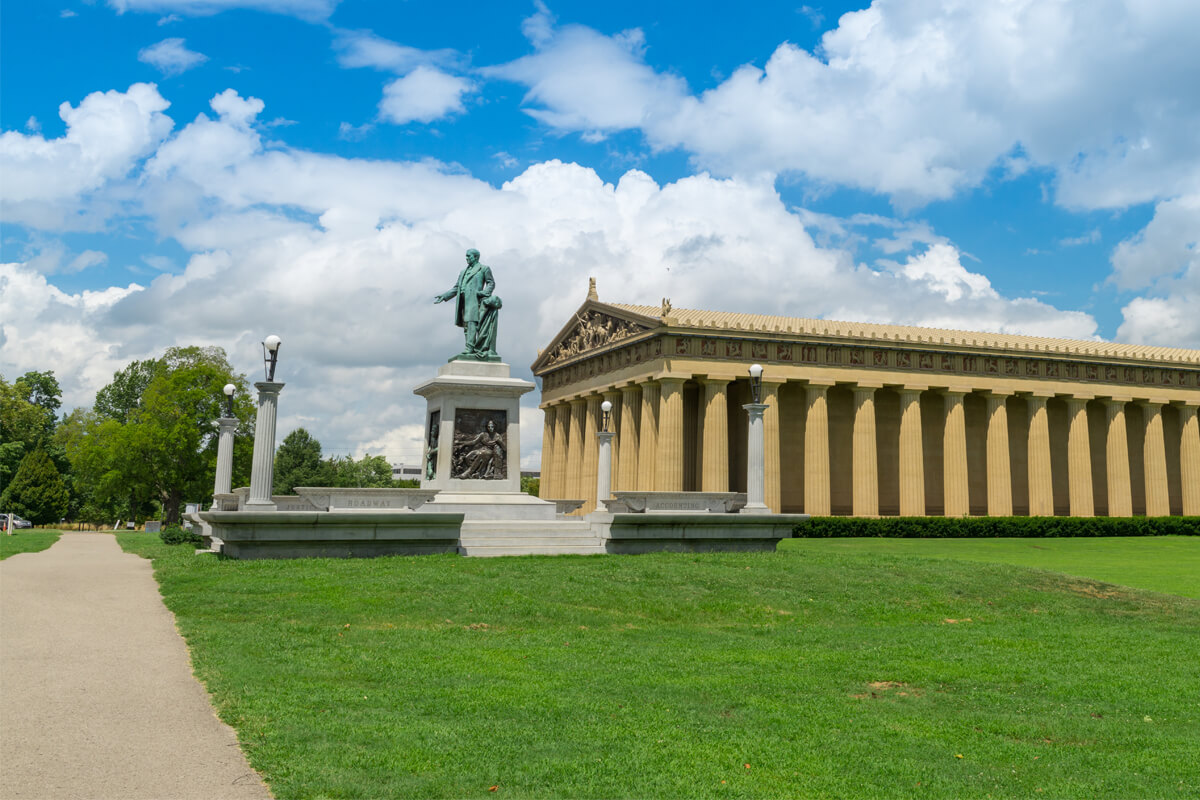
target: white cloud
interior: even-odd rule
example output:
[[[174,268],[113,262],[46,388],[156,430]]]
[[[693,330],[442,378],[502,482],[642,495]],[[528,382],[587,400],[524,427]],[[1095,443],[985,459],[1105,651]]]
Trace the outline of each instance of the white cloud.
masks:
[[[3,211],[7,221],[48,229],[94,229],[112,209],[101,202],[84,210],[79,203],[84,195],[108,183],[125,177],[141,157],[151,151],[171,130],[173,123],[163,112],[169,105],[152,83],[132,85],[127,92],[110,91],[90,93],[76,108],[67,103],[60,104],[59,114],[66,124],[66,133],[55,140],[8,130],[0,136],[0,173],[4,174]]]
[[[1158,204],[1153,218],[1141,232],[1119,244],[1113,252],[1111,259],[1114,269],[1111,279],[1118,287],[1129,289],[1149,289],[1150,296],[1135,298],[1122,309],[1124,320],[1117,333],[1121,339],[1140,343],[1200,348],[1200,251],[1200,194],[1192,194]]]
[[[59,17],[64,19],[76,17],[78,13],[70,9],[64,9],[59,12]]]
[[[1061,246],[1068,247],[1097,243],[1101,238],[1101,233],[1099,228],[1094,228],[1086,234],[1078,236],[1059,239],[1058,242]]]
[[[339,65],[345,68],[359,68],[368,67],[403,74],[421,65],[452,66],[462,59],[457,52],[449,49],[423,50],[399,44],[381,37],[369,31],[340,31],[334,41],[334,47]]]
[[[1017,175],[1034,164],[1057,173],[1057,201],[1072,208],[1118,207],[1175,196],[1200,183],[1200,95],[1193,86],[1200,59],[1193,33],[1200,25],[1200,4],[1080,0],[959,3],[953,0],[877,0],[869,8],[844,15],[812,54],[786,41],[761,66],[743,65],[717,87],[696,95],[676,76],[657,72],[645,62],[640,31],[607,36],[575,24],[555,29],[543,9],[525,27],[536,52],[485,72],[526,85],[529,113],[553,128],[581,133],[641,129],[652,148],[683,148],[701,167],[728,175],[801,173],[814,180],[886,194],[902,206],[943,199],[981,183],[993,166]]]
[[[384,95],[379,105],[380,118],[401,125],[411,122],[428,123],[449,115],[464,111],[462,97],[475,89],[470,81],[427,66],[418,66],[406,75],[389,82],[384,89]]]
[[[279,376],[289,384],[281,400],[280,437],[302,423],[326,444],[392,454],[410,450],[425,407],[410,391],[461,345],[461,333],[432,297],[453,282],[467,247],[476,246],[493,269],[504,305],[500,325],[500,351],[519,376],[585,296],[588,276],[597,276],[602,300],[639,303],[669,296],[677,306],[1088,337],[1096,325],[1089,315],[1063,311],[1031,298],[1006,298],[984,276],[966,269],[952,244],[908,222],[891,227],[894,237],[908,236],[906,260],[867,267],[838,245],[817,245],[806,227],[812,218],[786,208],[769,178],[716,179],[702,174],[663,185],[632,169],[611,185],[589,168],[553,161],[534,164],[498,188],[440,164],[340,158],[265,142],[255,125],[264,103],[227,90],[212,99],[215,118],[202,114],[160,145],[137,173],[135,216],[146,216],[157,233],[189,251],[186,264],[153,276],[148,285],[73,296],[53,287],[29,263],[5,265],[0,284],[0,368],[6,372],[51,366],[68,389],[68,404],[86,402],[127,360],[153,356],[172,344],[212,343],[224,347],[239,368],[253,375],[261,367],[258,343],[266,332],[277,332],[285,342]],[[526,404],[523,462],[536,465],[540,425],[531,395]],[[851,230],[886,219],[825,220],[827,227]],[[121,104],[110,104],[107,112],[120,118]]]
[[[187,49],[184,38],[167,38],[138,52],[138,60],[153,66],[168,76],[178,75],[208,60],[206,55]]]
[[[330,16],[341,0],[108,0],[110,6],[120,13],[128,11],[162,13],[176,12],[183,15],[204,16],[235,9],[250,9],[293,16],[312,21],[324,20]]]

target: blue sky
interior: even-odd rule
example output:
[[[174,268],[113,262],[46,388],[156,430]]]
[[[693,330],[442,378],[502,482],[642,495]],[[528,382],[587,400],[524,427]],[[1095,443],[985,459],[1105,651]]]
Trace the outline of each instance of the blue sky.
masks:
[[[367,2],[363,0],[8,0],[0,33],[0,373],[55,368],[71,405],[86,405],[119,367],[175,344],[219,344],[248,373],[267,327],[283,336],[291,375],[280,431],[303,423],[332,451],[383,452],[397,462],[417,457],[421,412],[409,388],[456,348],[457,329],[426,301],[452,280],[466,245],[481,249],[505,299],[500,351],[520,374],[583,298],[588,275],[598,277],[602,299],[762,312],[1200,347],[1200,47],[1200,5],[1192,2],[880,0],[874,4],[751,3],[733,13],[726,4]],[[536,461],[540,420],[530,397],[524,455]]]

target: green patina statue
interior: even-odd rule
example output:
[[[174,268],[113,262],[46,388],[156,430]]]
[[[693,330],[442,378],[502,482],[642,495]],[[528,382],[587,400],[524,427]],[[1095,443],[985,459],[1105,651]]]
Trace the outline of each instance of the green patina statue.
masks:
[[[465,348],[462,352],[448,360],[501,361],[496,349],[498,310],[502,307],[501,299],[492,293],[495,285],[490,268],[479,262],[479,251],[470,248],[466,253],[467,266],[460,274],[454,287],[434,298],[435,305],[457,297],[455,324],[465,329]]]

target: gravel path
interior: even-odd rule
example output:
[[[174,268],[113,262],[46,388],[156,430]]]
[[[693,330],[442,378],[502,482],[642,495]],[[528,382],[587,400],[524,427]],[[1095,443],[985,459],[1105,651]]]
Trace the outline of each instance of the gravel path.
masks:
[[[234,732],[216,717],[206,692],[192,674],[188,652],[159,593],[149,561],[122,552],[112,535],[64,533],[55,545],[39,553],[15,555],[0,562],[0,799],[93,798],[97,800],[267,798],[271,795],[239,750]]]

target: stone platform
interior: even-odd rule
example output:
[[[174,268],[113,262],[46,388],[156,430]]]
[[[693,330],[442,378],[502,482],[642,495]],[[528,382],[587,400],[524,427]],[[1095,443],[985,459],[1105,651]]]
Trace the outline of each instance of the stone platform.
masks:
[[[362,511],[204,511],[198,516],[211,526],[212,536],[222,542],[221,552],[228,557],[242,559],[319,557],[370,557],[388,555],[419,555],[439,553],[458,553],[459,533],[463,518],[461,514],[366,510]]]

